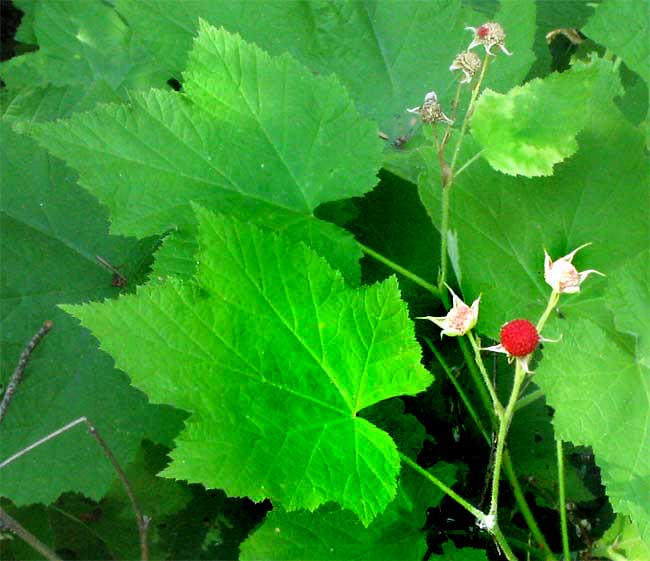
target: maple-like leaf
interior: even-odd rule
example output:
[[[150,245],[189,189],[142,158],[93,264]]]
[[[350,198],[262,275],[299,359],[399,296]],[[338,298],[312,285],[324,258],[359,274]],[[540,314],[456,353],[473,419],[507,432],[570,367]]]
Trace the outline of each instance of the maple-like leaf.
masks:
[[[290,231],[294,238],[309,243],[350,279],[357,280],[360,251],[345,231],[315,218],[313,212],[322,203],[364,194],[374,186],[382,148],[374,123],[360,117],[345,89],[334,76],[315,76],[288,55],[273,57],[240,37],[202,22],[184,74],[183,93],[156,90],[132,94],[130,105],[105,105],[56,123],[23,125],[42,145],[80,173],[80,183],[110,209],[112,233],[142,237],[177,229],[193,231],[194,218],[191,201],[276,231]]]
[[[230,494],[277,500],[286,510],[313,509],[331,500],[355,512],[366,526],[395,497],[399,460],[396,448],[390,436],[357,414],[366,407],[395,395],[419,393],[433,380],[420,363],[420,350],[394,278],[356,291],[347,287],[339,274],[309,248],[227,217],[198,209],[199,229],[198,273],[194,282],[184,284],[174,278],[164,284],[139,288],[137,294],[106,303],[64,307],[95,333],[104,348],[150,398],[192,412],[184,432],[179,438],[165,475],[224,489]],[[128,325],[128,333],[115,328]]]

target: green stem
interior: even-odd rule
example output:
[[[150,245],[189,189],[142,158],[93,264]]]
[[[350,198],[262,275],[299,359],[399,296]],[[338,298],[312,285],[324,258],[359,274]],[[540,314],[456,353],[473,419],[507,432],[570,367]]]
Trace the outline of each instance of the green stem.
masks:
[[[473,88],[468,108],[464,118],[456,145],[454,151],[450,167],[452,171],[452,182],[453,180],[453,172],[460,150],[469,121],[474,110],[474,106],[480,90],[480,87],[482,83],[491,57],[486,54],[481,70],[479,78]]]
[[[536,522],[534,516],[527,503],[522,489],[518,480],[508,451],[506,450],[504,453],[503,467],[510,484],[517,504],[521,513],[524,518],[533,537],[536,541],[538,545],[542,547],[546,559],[551,560],[555,559],[550,548],[547,543],[544,536]]]
[[[556,306],[559,300],[560,294],[558,291],[554,290],[551,294],[545,310],[540,318],[537,323],[536,328],[539,334],[541,333],[550,315]]]
[[[515,412],[525,407],[531,403],[544,396],[544,392],[540,389],[537,389],[518,399],[517,403],[515,407]]]
[[[440,273],[438,281],[438,290],[443,291],[447,280],[448,268],[448,239],[449,221],[450,199],[450,184],[445,185],[443,180],[442,191],[442,210],[440,234],[441,238],[440,267]]]
[[[480,352],[480,347],[473,333],[470,331],[466,334],[474,351],[475,362],[483,379],[483,381],[489,393],[494,411],[499,419],[501,419],[503,415],[503,407],[499,400],[494,387],[490,379],[483,362]]]
[[[441,354],[428,338],[424,338],[425,341],[443,369],[448,378],[453,385],[467,409],[474,422],[488,444],[490,444],[490,438],[487,432],[484,428],[476,410],[450,368]]]
[[[517,557],[515,556],[506,539],[504,535],[497,524],[491,531],[497,543],[508,560],[509,561],[518,561]]]
[[[457,339],[469,371],[486,411],[490,414],[491,424],[494,427],[495,416],[495,412],[491,403],[491,399],[487,389],[482,381],[482,377],[474,359],[473,359],[471,351],[466,339],[463,337],[458,337]]]
[[[566,510],[565,480],[564,471],[564,462],[563,443],[561,439],[557,439],[556,442],[559,491],[559,502],[562,544],[564,560],[567,561],[571,559],[570,554]]]
[[[424,288],[440,299],[441,297],[441,292],[439,288],[421,278],[407,269],[404,268],[370,248],[357,241],[357,244],[361,251],[377,260],[393,270],[407,278],[416,284]]]
[[[509,453],[505,450],[503,461],[506,475],[508,479],[514,495],[517,504],[531,532],[537,543],[541,545],[545,551],[548,559],[554,559],[551,551],[529,507],[518,481]],[[466,362],[478,391],[481,396],[482,402],[486,410],[489,414],[494,415],[494,411],[490,406],[490,400],[475,364],[471,357],[469,349],[464,338],[459,337],[458,340]],[[491,441],[477,415],[476,417],[472,416],[484,436],[488,445],[491,445]],[[496,421],[493,415],[491,418],[492,425]],[[467,404],[469,401],[462,400]]]
[[[485,515],[479,510],[474,507],[449,487],[429,472],[420,466],[403,453],[399,452],[399,456],[403,462],[431,482],[475,517],[479,520],[483,519]]]
[[[489,514],[495,517],[497,516],[499,487],[502,463],[506,438],[511,423],[520,389],[526,375],[519,361],[516,361],[515,376],[511,395],[503,415],[500,420],[500,424],[497,439],[497,446],[495,454],[495,461],[492,481],[491,500]]]
[[[462,165],[454,174],[454,178],[458,177],[462,172],[478,159],[483,155],[484,150],[480,150],[478,153],[473,156]]]

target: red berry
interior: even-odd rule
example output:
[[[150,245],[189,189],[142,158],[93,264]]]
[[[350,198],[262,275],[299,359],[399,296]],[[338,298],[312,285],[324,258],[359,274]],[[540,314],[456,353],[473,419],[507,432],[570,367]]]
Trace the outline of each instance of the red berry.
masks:
[[[482,25],[477,29],[476,33],[478,37],[482,39],[486,38],[490,31],[488,26],[486,25]]]
[[[528,355],[535,350],[539,342],[539,335],[535,326],[529,321],[525,319],[517,319],[509,322],[503,326],[500,332],[500,340],[502,345],[510,355],[518,357],[523,357]]]

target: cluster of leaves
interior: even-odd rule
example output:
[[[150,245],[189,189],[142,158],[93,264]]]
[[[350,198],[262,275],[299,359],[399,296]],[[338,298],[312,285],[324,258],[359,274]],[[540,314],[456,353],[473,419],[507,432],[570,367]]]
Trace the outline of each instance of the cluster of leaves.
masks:
[[[465,412],[456,409],[437,366],[427,370],[412,317],[432,313],[439,304],[417,284],[362,256],[362,243],[433,284],[439,263],[440,172],[430,136],[405,112],[434,87],[443,106],[450,105],[456,85],[448,65],[470,40],[465,28],[492,19],[503,24],[512,56],[494,60],[461,152],[461,162],[482,154],[455,179],[449,245],[457,285],[468,298],[482,294],[478,332],[493,339],[506,319],[539,316],[549,291],[541,275],[544,248],[557,257],[588,241],[594,245],[575,259],[607,274],[565,301],[548,329],[563,336],[561,344],[545,347],[534,379],[555,415],[539,400],[518,413],[508,442],[515,466],[542,516],[557,508],[554,437],[592,449],[617,521],[599,546],[600,554],[650,560],[650,468],[650,383],[648,151],[649,16],[641,2],[606,0],[596,8],[586,1],[503,0],[498,4],[452,0],[363,3],[126,0],[114,1],[14,0],[24,15],[16,37],[28,52],[2,63],[2,299],[2,382],[6,380],[23,345],[46,318],[55,326],[31,361],[30,372],[0,429],[0,460],[83,414],[91,418],[129,473],[146,513],[152,517],[152,558],[220,558],[240,554],[242,559],[422,559],[485,559],[490,540],[465,536],[436,552],[426,511],[444,498],[419,475],[400,466],[400,456],[428,462],[436,477],[479,501],[489,453]],[[80,429],[61,435],[1,470],[0,494],[12,514],[54,549],[88,559],[137,557],[137,531],[110,466],[91,439]],[[577,26],[589,38],[576,49],[570,70],[555,74],[544,36],[549,30]],[[601,500],[603,492],[578,463],[567,472],[569,499],[575,502]],[[96,255],[117,266],[127,285],[115,287]],[[35,558],[23,545],[0,540],[9,557]],[[274,505],[258,528],[250,532],[266,509],[203,488]],[[525,543],[528,536],[514,514],[506,532]],[[435,344],[449,361],[463,367],[454,345]],[[500,391],[508,391],[508,368],[495,362]],[[427,326],[417,326],[419,336],[438,336]]]

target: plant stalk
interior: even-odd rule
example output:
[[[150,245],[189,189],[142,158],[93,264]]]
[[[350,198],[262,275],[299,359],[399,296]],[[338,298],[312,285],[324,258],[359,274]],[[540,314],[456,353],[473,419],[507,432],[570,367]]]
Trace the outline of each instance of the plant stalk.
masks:
[[[526,373],[521,365],[519,361],[516,361],[515,376],[512,391],[504,413],[500,421],[499,430],[497,438],[497,444],[492,482],[491,499],[489,514],[495,517],[497,516],[499,487],[502,463],[506,438],[514,413],[517,400],[521,387],[526,377]]]
[[[571,559],[570,554],[566,509],[565,477],[564,462],[563,443],[561,439],[557,439],[556,443],[559,492],[559,502],[560,514],[561,532],[563,555],[565,561],[569,561]]]
[[[392,261],[374,250],[357,241],[356,243],[363,253],[367,254],[396,272],[407,278],[416,284],[426,289],[439,299],[441,299],[441,292],[439,288],[426,281],[414,273]]]
[[[0,507],[0,530],[7,530],[19,537],[41,555],[48,561],[63,561],[56,553],[49,548],[23,527]]]

